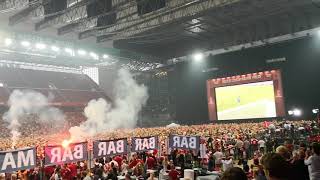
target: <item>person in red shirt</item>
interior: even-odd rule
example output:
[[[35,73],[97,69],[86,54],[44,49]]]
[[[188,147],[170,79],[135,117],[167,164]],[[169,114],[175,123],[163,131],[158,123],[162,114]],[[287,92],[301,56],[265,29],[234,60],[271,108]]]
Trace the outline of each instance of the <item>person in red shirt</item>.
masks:
[[[137,156],[137,154],[133,154],[132,157],[132,159],[129,165],[130,170],[131,169],[135,167],[138,163]]]
[[[149,169],[154,169],[156,164],[155,160],[149,153],[147,160],[146,161],[148,170]]]
[[[123,159],[122,157],[118,155],[119,156],[116,156],[113,158],[115,162],[116,161],[118,163],[118,167],[121,168]]]
[[[66,163],[61,170],[61,175],[63,180],[72,180],[73,179],[71,175],[71,171],[67,165]]]
[[[171,169],[169,173],[169,180],[179,180],[179,177],[180,173],[176,170],[174,166],[171,166]]]
[[[72,163],[68,165],[68,167],[70,170],[71,176],[74,177],[72,178],[77,177],[77,168],[76,164]]]
[[[44,168],[44,171],[45,175],[47,178],[48,179],[51,177],[54,172],[55,168],[52,166],[48,166]]]

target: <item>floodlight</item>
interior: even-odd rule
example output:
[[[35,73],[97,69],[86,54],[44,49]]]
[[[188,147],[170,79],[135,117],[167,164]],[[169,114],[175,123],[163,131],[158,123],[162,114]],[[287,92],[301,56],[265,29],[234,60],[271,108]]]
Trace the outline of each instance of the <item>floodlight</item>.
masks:
[[[30,42],[26,41],[22,41],[21,44],[21,45],[25,47],[29,47],[30,46]]]

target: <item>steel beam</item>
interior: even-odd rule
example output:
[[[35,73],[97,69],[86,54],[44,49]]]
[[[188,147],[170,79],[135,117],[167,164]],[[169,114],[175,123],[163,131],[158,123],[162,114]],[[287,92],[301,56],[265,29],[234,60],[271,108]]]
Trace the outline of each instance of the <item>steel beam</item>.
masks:
[[[168,24],[179,20],[183,18],[192,17],[199,15],[199,14],[217,7],[223,6],[241,1],[242,0],[212,0],[192,1],[188,3],[180,3],[181,1],[176,0],[178,5],[162,13],[156,14],[153,16],[147,16],[139,20],[134,22],[128,21],[119,25],[116,25],[106,29],[100,30],[95,35],[102,36],[108,34],[117,32],[115,36],[112,37],[112,39],[121,39],[139,34],[145,31],[164,24]],[[104,39],[98,42],[102,42],[109,39]]]
[[[72,32],[81,32],[96,28],[97,28],[97,26],[98,18],[114,13],[116,13],[116,21],[120,23],[123,19],[128,17],[129,16],[133,16],[137,14],[136,1],[134,0],[129,1],[121,0],[113,0],[112,2],[113,10],[109,12],[103,13],[93,17],[87,18],[83,18],[76,21],[72,24],[65,25],[58,29],[58,34],[61,35]],[[133,13],[124,13],[122,12],[126,12],[129,11]]]
[[[4,0],[0,2],[0,12],[4,12],[13,10],[17,9],[21,9],[27,7],[29,4],[29,0]]]
[[[75,5],[72,5],[71,7],[60,13],[54,17],[49,19],[45,19],[35,24],[35,30],[37,31],[42,30],[48,27],[53,26],[60,26],[66,23],[69,23],[81,18],[87,17],[86,5],[88,4],[90,0],[84,0]]]
[[[97,23],[98,16],[94,18],[88,18],[88,16],[86,6],[91,3],[92,3],[98,0],[68,0],[68,8],[63,12],[55,17],[51,19],[44,20],[40,22],[35,25],[35,29],[38,31],[51,26],[59,28],[61,27],[61,29],[58,29],[58,34],[63,34],[74,31],[78,29],[80,30],[78,31],[83,31],[87,29],[95,27]],[[126,0],[112,0],[112,2],[113,6],[117,6],[119,4],[127,2]],[[66,25],[65,27],[63,26]]]
[[[28,7],[17,13],[12,16],[9,17],[9,25],[12,26],[24,21],[25,20],[29,18],[39,17],[43,16],[44,12],[44,8],[42,4],[43,3],[45,3],[44,0],[40,0],[38,3],[32,4],[28,6]]]

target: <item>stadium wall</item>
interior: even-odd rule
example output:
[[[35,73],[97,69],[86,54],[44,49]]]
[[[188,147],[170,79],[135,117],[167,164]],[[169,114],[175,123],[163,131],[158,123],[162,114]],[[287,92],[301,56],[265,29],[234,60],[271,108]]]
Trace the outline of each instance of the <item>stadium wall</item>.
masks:
[[[245,49],[240,51],[212,56],[208,56],[205,61],[199,62],[189,61],[175,65],[175,71],[171,73],[169,78],[173,79],[177,83],[173,83],[177,92],[176,95],[176,105],[177,121],[183,124],[192,124],[205,123],[209,122],[206,85],[206,80],[210,79],[256,72],[275,69],[280,69],[282,73],[283,89],[284,93],[286,110],[294,108],[301,108],[303,111],[303,118],[310,118],[313,116],[311,112],[313,108],[320,107],[320,85],[319,81],[320,75],[320,37],[308,37],[306,38],[292,41],[255,48]],[[285,58],[285,60],[276,61],[278,58]],[[210,71],[210,70],[218,67],[218,70]]]

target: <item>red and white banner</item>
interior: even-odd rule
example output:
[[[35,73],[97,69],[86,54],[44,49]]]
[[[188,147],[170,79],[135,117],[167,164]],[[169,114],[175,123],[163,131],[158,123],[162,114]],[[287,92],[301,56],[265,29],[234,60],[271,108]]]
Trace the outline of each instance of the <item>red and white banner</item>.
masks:
[[[51,165],[55,164],[56,165],[60,165],[66,163],[75,162],[80,161],[87,160],[88,154],[87,146],[87,142],[82,142],[84,143],[72,143],[65,147],[61,145],[53,146],[47,146],[44,148],[45,152],[45,165]]]

